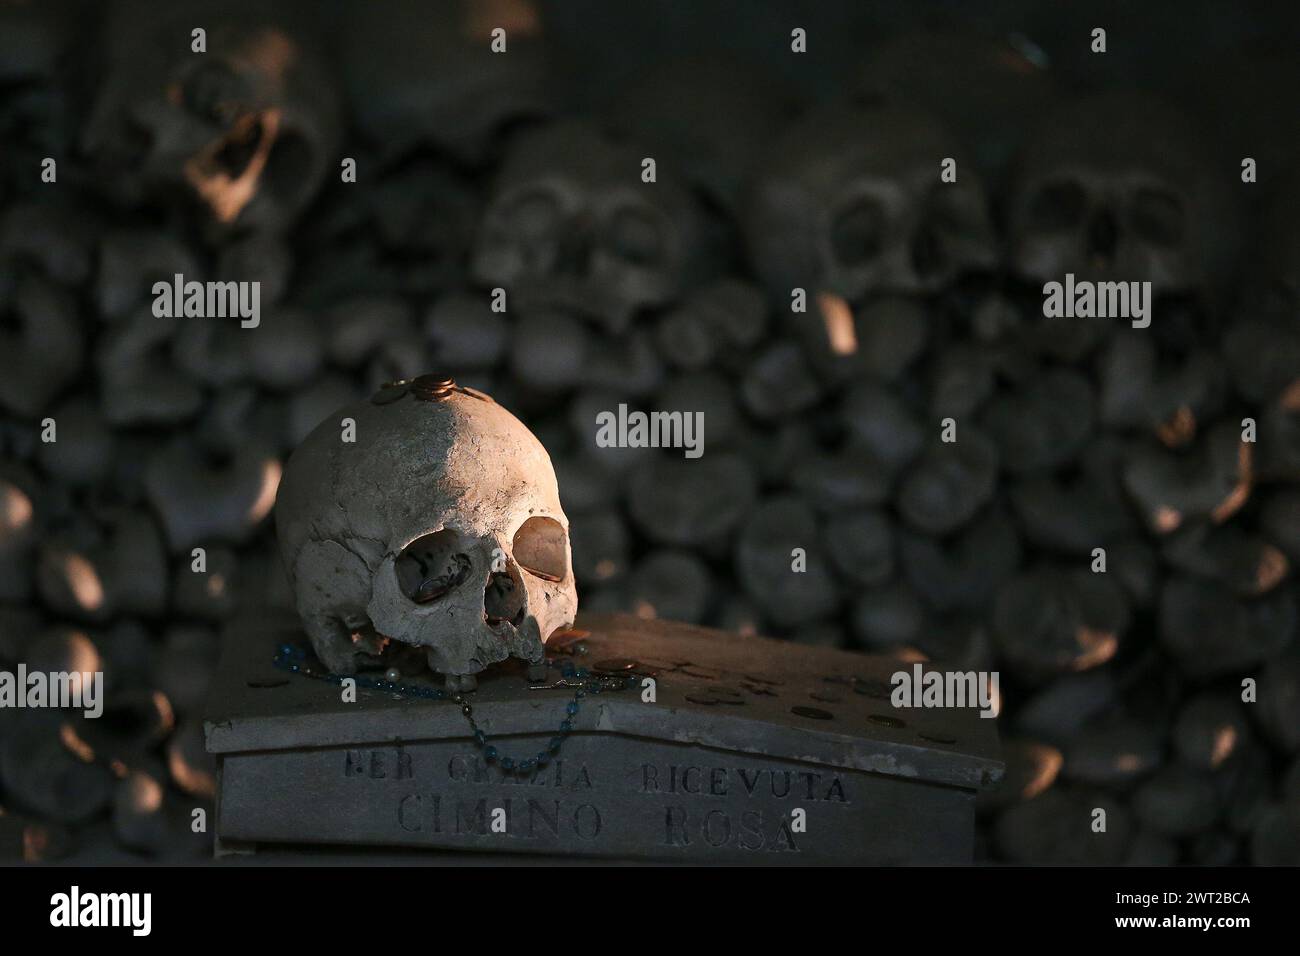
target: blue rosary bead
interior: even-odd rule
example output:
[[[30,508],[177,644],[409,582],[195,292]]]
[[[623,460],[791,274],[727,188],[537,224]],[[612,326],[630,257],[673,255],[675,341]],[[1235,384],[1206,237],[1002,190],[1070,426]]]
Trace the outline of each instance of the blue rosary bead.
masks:
[[[281,645],[271,661],[276,667],[341,686],[345,680],[353,680],[357,686],[430,700],[456,700],[473,731],[472,740],[482,751],[486,763],[496,762],[506,773],[526,773],[548,765],[560,751],[566,736],[574,729],[573,717],[580,711],[580,701],[589,693],[599,693],[606,688],[601,681],[588,682],[590,671],[567,660],[558,665],[564,678],[577,678],[584,683],[576,687],[573,697],[566,705],[566,719],[562,721],[555,736],[551,737],[546,747],[533,756],[517,761],[513,758],[501,756],[497,747],[487,743],[488,737],[473,719],[471,706],[462,698],[443,689],[402,684],[385,679],[359,676],[348,678],[341,675],[315,670],[307,663],[308,657],[304,649],[286,643]],[[632,677],[609,684],[614,689],[621,689],[632,684]],[[556,661],[547,661],[548,668],[557,666]]]

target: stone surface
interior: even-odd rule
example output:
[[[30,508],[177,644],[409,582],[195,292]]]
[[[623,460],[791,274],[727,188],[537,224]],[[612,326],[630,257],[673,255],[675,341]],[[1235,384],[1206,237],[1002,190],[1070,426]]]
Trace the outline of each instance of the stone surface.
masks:
[[[233,621],[205,723],[208,749],[218,758],[218,848],[274,843],[414,847],[704,862],[968,863],[973,847],[974,794],[1001,777],[994,724],[969,710],[894,710],[888,698],[896,661],[621,615],[588,615],[578,621],[586,636],[552,639],[549,655],[598,670],[632,659],[637,673],[655,676],[656,702],[648,704],[634,688],[588,697],[561,752],[549,766],[528,776],[508,776],[482,760],[457,705],[360,689],[356,704],[343,703],[337,686],[279,671],[270,663],[278,642],[306,642],[292,618]],[[517,661],[484,672],[472,700],[475,718],[503,755],[529,756],[554,734],[571,693],[560,688],[530,688]],[[493,809],[505,809],[506,832],[492,832]],[[794,809],[806,811],[806,831],[794,826]]]

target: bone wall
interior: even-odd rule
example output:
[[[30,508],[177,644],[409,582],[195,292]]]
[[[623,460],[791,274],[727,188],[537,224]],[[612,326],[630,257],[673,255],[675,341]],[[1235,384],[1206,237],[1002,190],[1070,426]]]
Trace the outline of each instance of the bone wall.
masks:
[[[533,428],[556,464],[582,604],[999,672],[1008,781],[980,807],[979,858],[1016,863],[1300,863],[1300,585],[1300,182],[1296,181],[1294,5],[1056,4],[853,3],[433,4],[384,0],[362,4],[0,4],[0,669],[103,670],[108,712],[99,721],[50,710],[0,711],[0,858],[130,861],[205,856],[211,843],[190,830],[194,807],[211,809],[212,767],[202,748],[199,710],[224,624],[242,611],[292,608],[268,517],[285,457],[317,423],[386,382],[436,370],[491,394]],[[1066,277],[1152,283],[1150,327],[1115,318],[1043,318],[1042,284]],[[619,409],[703,412],[704,453],[598,446],[596,415]],[[179,273],[192,280],[260,281],[259,322],[155,314],[152,286]],[[1095,806],[1110,807],[1107,840],[1083,824]],[[938,184],[943,159],[956,159],[956,183]],[[506,28],[506,53],[489,50],[494,27]],[[1107,29],[1107,52],[1090,52],[1096,26]],[[807,30],[807,53],[791,50],[793,28]],[[191,28],[202,25],[207,52],[193,52]]]

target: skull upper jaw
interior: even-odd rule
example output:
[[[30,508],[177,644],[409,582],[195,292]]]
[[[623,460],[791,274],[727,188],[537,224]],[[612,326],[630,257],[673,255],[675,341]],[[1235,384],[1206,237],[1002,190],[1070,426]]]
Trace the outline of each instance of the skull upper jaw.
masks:
[[[470,675],[511,657],[534,663],[543,660],[545,640],[556,630],[572,624],[577,608],[577,596],[572,574],[567,525],[561,512],[558,516],[532,515],[506,523],[512,534],[486,533],[443,527],[437,530],[457,534],[455,556],[468,564],[439,595],[423,603],[412,599],[404,587],[397,566],[414,542],[408,542],[383,558],[375,572],[367,615],[376,632],[392,640],[425,649],[429,666],[441,674]],[[533,518],[551,522],[558,534],[550,543],[558,575],[530,570],[516,558],[516,550],[527,547],[523,527]],[[525,562],[542,563],[530,553],[524,556]]]

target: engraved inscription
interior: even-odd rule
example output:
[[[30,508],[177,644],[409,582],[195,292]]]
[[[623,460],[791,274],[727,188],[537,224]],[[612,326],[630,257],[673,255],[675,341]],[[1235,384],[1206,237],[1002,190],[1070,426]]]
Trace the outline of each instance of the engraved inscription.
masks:
[[[771,797],[781,799],[793,797],[800,800],[850,803],[840,775],[828,772],[687,766],[670,765],[664,768],[644,763],[640,769],[640,792],[697,795],[722,797],[734,792],[753,798]]]
[[[349,778],[360,777],[374,780],[395,779],[400,780],[409,779],[413,776],[412,756],[400,747],[388,750],[345,750],[344,776]]]
[[[571,835],[585,841],[595,841],[601,834],[603,822],[599,809],[592,803],[568,804],[562,801],[539,798],[503,798],[499,800],[483,797],[478,799],[448,798],[441,794],[413,792],[402,796],[397,803],[397,824],[405,832],[412,833],[491,837],[494,841],[501,838],[532,839],[546,838],[557,839]],[[505,810],[506,830],[504,834],[493,834],[488,826],[491,810],[498,806]]]
[[[476,754],[458,754],[451,757],[447,766],[448,779],[459,783],[496,784],[511,786],[537,786],[568,790],[591,790],[593,785],[591,774],[585,764],[556,760],[544,767],[536,767],[529,774],[506,773],[497,766],[487,764],[483,758]]]
[[[788,817],[782,814],[765,813],[752,809],[741,811],[736,821],[726,812],[716,809],[702,813],[679,806],[669,806],[665,808],[664,846],[688,847],[699,841],[717,849],[730,845],[741,849],[756,851],[799,852]]]
[[[582,759],[554,760],[525,774],[506,773],[474,751],[460,751],[417,766],[411,753],[399,746],[343,751],[345,779],[395,782],[391,812],[398,831],[424,842],[448,838],[488,845],[506,841],[536,842],[541,846],[574,842],[595,843],[608,831],[617,843],[627,823],[616,813],[612,818],[598,807],[597,780]],[[790,809],[811,804],[851,804],[844,776],[832,770],[660,763],[656,761],[635,763],[614,779],[616,787],[647,796],[660,805],[639,815],[646,826],[659,828],[658,844],[674,851],[726,850],[802,853],[802,831],[792,825]],[[500,809],[505,815],[505,832],[494,831],[493,815]]]

